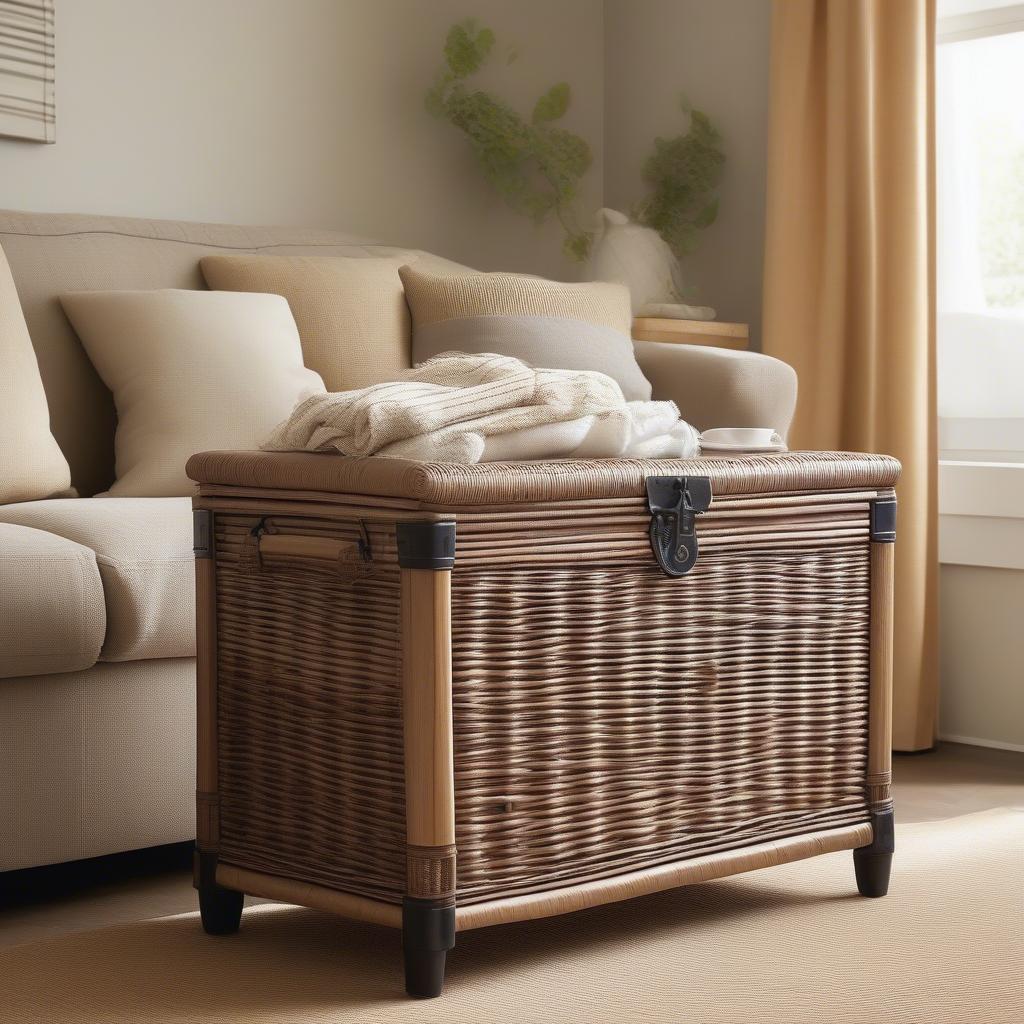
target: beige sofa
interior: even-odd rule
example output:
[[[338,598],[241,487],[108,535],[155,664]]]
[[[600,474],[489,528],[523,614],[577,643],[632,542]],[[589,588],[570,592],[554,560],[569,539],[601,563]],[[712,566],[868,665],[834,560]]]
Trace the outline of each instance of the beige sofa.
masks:
[[[86,216],[0,212],[0,242],[9,260],[47,394],[53,432],[69,462],[78,496],[0,506],[0,872],[191,839],[194,833],[194,612],[191,519],[189,498],[92,498],[113,480],[114,410],[110,394],[94,372],[57,299],[65,291],[99,289],[203,288],[197,260],[214,251],[355,255],[401,255],[402,251],[327,231],[255,228]],[[672,398],[696,425],[770,425],[785,435],[796,401],[796,377],[787,365],[758,354],[637,341],[637,356],[658,398]]]

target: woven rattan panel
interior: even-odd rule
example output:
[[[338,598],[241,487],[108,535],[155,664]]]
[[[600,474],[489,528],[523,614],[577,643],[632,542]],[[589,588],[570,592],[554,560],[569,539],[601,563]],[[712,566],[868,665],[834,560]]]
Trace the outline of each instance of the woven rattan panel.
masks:
[[[405,809],[402,749],[399,575],[396,566],[375,565],[369,575],[347,576],[320,561],[255,564],[244,542],[257,519],[220,513],[216,518],[218,713],[218,780],[220,796],[220,857],[231,864],[394,902],[402,898],[405,882]],[[355,524],[280,519],[274,522],[275,532],[355,539]]]
[[[669,579],[650,560],[581,564],[568,558],[557,564],[456,567],[453,580],[454,706],[458,902],[464,904],[534,892],[730,848],[867,820],[864,780],[867,748],[869,547],[862,524],[863,539],[790,548],[757,542],[712,548],[683,579]]]

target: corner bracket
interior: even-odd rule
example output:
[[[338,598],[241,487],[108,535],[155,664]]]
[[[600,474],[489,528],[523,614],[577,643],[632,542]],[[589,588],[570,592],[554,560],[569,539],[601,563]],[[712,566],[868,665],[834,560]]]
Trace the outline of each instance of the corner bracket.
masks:
[[[873,543],[894,543],[896,538],[896,528],[897,502],[894,496],[889,498],[875,499],[870,502],[870,538]]]
[[[396,536],[398,552],[398,562],[401,568],[444,570],[453,568],[455,559],[456,525],[454,521],[429,521],[425,522],[399,522],[396,527]]]
[[[193,552],[196,559],[209,559],[213,557],[213,513],[207,509],[193,509],[193,533],[194,539]]]

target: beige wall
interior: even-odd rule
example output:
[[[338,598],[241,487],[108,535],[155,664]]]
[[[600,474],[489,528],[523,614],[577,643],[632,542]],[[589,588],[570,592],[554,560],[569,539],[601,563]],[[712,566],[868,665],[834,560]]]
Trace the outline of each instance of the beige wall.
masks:
[[[761,0],[463,0],[57,0],[57,144],[49,147],[0,139],[0,206],[31,210],[88,212],[248,223],[282,223],[331,227],[432,250],[484,269],[504,267],[566,278],[587,273],[561,257],[561,232],[554,223],[539,227],[507,209],[483,179],[461,134],[424,113],[422,96],[440,62],[443,39],[451,23],[469,14],[495,29],[502,52],[482,78],[527,113],[540,91],[565,78],[575,94],[565,124],[589,140],[596,156],[577,205],[584,219],[604,204],[627,208],[640,194],[639,167],[656,134],[675,133],[681,124],[675,101],[684,90],[723,130],[728,156],[720,217],[686,267],[698,300],[717,306],[722,318],[759,324],[770,2]],[[511,65],[503,60],[506,45],[519,53]]]
[[[704,233],[699,247],[684,265],[684,278],[694,286],[694,301],[716,307],[720,319],[750,323],[755,346],[760,344],[760,322],[771,0],[605,0],[605,200],[607,205],[625,210],[643,194],[639,168],[656,135],[677,135],[683,124],[677,97],[684,92],[694,106],[706,112],[722,133],[727,157],[718,221]]]
[[[57,0],[57,143],[52,147],[0,139],[0,206],[27,210],[88,212],[242,223],[314,225],[343,229],[392,242],[425,248],[482,268],[506,267],[564,277],[578,273],[560,254],[561,237],[555,224],[540,228],[507,209],[483,180],[460,133],[424,112],[423,95],[440,63],[444,37],[451,23],[472,13],[520,52],[517,61],[497,68],[489,77],[528,113],[537,94],[561,78],[570,81],[576,97],[565,123],[591,140],[597,159],[585,185],[584,210],[601,206],[603,39],[600,0],[285,0]]]
[[[941,698],[939,732],[942,738],[1024,749],[1024,571],[961,565],[942,565],[940,579],[941,639]]]

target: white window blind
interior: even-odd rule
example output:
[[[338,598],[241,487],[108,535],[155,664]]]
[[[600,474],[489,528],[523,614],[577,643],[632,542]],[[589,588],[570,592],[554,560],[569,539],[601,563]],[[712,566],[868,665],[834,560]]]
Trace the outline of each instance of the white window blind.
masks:
[[[55,139],[54,72],[54,19],[53,0],[0,0],[0,135],[51,144]]]

